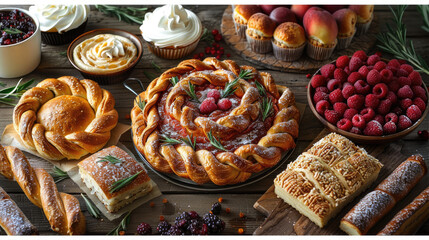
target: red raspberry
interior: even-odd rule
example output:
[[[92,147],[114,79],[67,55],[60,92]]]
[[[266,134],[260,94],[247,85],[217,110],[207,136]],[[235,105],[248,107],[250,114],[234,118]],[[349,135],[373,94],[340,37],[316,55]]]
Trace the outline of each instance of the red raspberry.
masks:
[[[336,112],[340,114],[340,116],[343,116],[345,112],[348,108],[347,104],[346,104],[343,102],[335,102],[337,103],[333,104],[333,108]]]
[[[412,86],[411,89],[412,87],[413,94],[415,97],[419,97],[424,101],[426,102],[427,100],[426,92],[423,87],[419,86]]]
[[[374,69],[378,70],[379,72],[384,69],[386,68],[387,64],[383,61],[379,61],[374,65]]]
[[[212,35],[215,36],[219,34],[219,31],[217,29],[213,29],[212,31]]]
[[[341,89],[338,88],[336,89],[329,94],[329,99],[332,104],[339,102],[342,102],[344,99],[342,95],[342,93]]]
[[[387,83],[388,83],[392,80],[393,74],[391,70],[387,69],[384,69],[380,71],[380,74],[382,78],[382,82]]]
[[[369,93],[371,89],[371,88],[366,82],[362,80],[359,80],[355,82],[354,85],[355,88],[357,93],[365,95]]]
[[[399,117],[398,126],[397,124],[398,129],[402,131],[403,130],[411,126],[412,126],[412,122],[408,117],[404,115],[400,115]]]
[[[362,133],[360,129],[356,127],[352,127],[350,130],[350,133],[359,134],[357,135],[362,135]]]
[[[341,117],[336,111],[332,110],[326,110],[324,114],[326,120],[332,124],[336,124],[340,118]]]
[[[397,97],[395,93],[391,91],[389,91],[386,97],[386,99],[388,99],[393,103],[391,104],[395,104],[397,101]]]
[[[385,121],[384,123],[384,117],[381,115],[379,114],[375,116],[373,120],[377,121],[378,122],[382,125],[384,125]]]
[[[402,64],[406,64],[406,60],[400,59],[398,59],[398,61],[402,66]]]
[[[411,79],[410,79],[407,77],[399,77],[398,80],[399,85],[402,87],[406,85],[411,85]]]
[[[322,66],[320,70],[322,76],[325,76],[323,77],[330,79],[328,78],[333,78],[334,76],[335,65],[333,64],[327,64],[323,66]]]
[[[395,123],[390,121],[386,123],[385,123],[383,127],[383,131],[385,135],[392,134],[396,133],[397,129],[397,127]]]
[[[355,72],[356,71],[363,65],[363,61],[358,57],[352,57],[349,63],[349,69],[351,72]]]
[[[410,73],[408,77],[410,79],[411,85],[415,85],[420,86],[422,85],[422,79],[420,73],[419,73],[415,71],[414,71]]]
[[[418,131],[418,136],[422,139],[427,140],[425,141],[429,140],[429,132],[426,130],[420,130],[422,131]]]
[[[325,100],[320,100],[322,101],[317,102],[316,106],[316,110],[319,114],[324,115],[325,111],[329,109],[331,105],[330,104],[329,102]]]
[[[337,68],[341,68],[343,69],[347,66],[349,65],[349,60],[350,60],[348,56],[347,55],[343,55],[343,56],[338,57],[336,61],[336,66]]]
[[[382,77],[378,71],[374,69],[370,71],[369,72],[367,76],[367,80],[368,84],[373,85],[374,85],[381,82],[382,78]]]
[[[414,71],[414,69],[411,65],[407,64],[402,64],[400,67],[400,69],[403,69],[409,73],[407,74],[409,74]]]
[[[217,43],[218,42],[222,40],[222,35],[220,34],[216,34],[218,35],[214,36],[214,39]]]
[[[397,78],[398,77],[402,77],[400,76],[404,77],[408,77],[409,74],[406,70],[402,69],[398,69],[396,73]]]
[[[380,99],[381,99],[387,96],[388,92],[389,92],[388,87],[386,84],[382,83],[379,83],[374,86],[372,91],[374,95],[375,95]]]
[[[364,104],[365,99],[364,98],[362,95],[356,94],[347,99],[347,104],[350,108],[354,108],[355,109],[360,110]]]
[[[351,120],[352,120],[353,116],[359,113],[358,112],[357,110],[352,108],[348,108],[344,113],[343,117],[348,119]]]
[[[214,98],[212,97],[207,97],[200,105],[200,112],[204,114],[207,114],[212,112],[216,110],[217,108],[217,106]]]
[[[321,75],[315,75],[311,80],[311,85],[314,89],[315,88],[322,86],[325,86],[327,82],[326,78]]]
[[[369,122],[368,123],[363,131],[364,135],[371,136],[379,136],[383,135],[383,126],[378,122],[374,120],[373,120]]]
[[[397,59],[393,59],[388,62],[388,66],[390,66],[394,68],[399,69],[401,65]]]
[[[406,99],[402,99],[399,104],[400,106],[403,110],[407,110],[413,103],[413,101],[409,98],[404,98]]]
[[[365,66],[360,67],[358,71],[359,74],[364,78],[366,78],[370,70],[369,70],[367,66],[363,65]]]
[[[365,101],[365,107],[368,107],[373,109],[377,109],[378,106],[380,102],[380,100],[376,95],[372,94],[368,94],[367,96],[366,94]]]
[[[347,65],[344,69],[345,72],[349,75],[351,72],[348,66]]]
[[[413,98],[413,94],[414,96],[412,89],[411,90],[410,86],[406,85],[402,87],[398,90],[397,95],[400,98]]]
[[[337,68],[336,70],[335,68],[334,74],[334,78],[340,80],[342,82],[343,82],[347,81],[348,76],[346,72],[342,69],[341,68]]]
[[[379,60],[380,62],[380,56],[379,56],[375,54],[370,56],[369,56],[367,60],[367,64],[370,65],[375,65]]]
[[[426,105],[424,101],[419,97],[418,97],[414,99],[413,102],[414,105],[418,106],[422,113],[423,112],[424,112],[426,108]]]
[[[341,129],[341,130],[348,131],[353,127],[353,125],[351,121],[348,119],[344,118],[340,120],[337,123],[337,127]]]
[[[355,94],[356,92],[355,87],[350,84],[346,85],[346,84],[343,85],[342,94],[345,99],[346,99]]]
[[[392,112],[399,116],[400,115],[404,112],[403,111],[399,106],[397,106],[393,108]]]
[[[329,80],[327,84],[327,88],[331,91],[335,90],[333,89],[341,88],[341,81],[337,79],[333,79]]]
[[[382,53],[379,51],[378,51],[374,54],[377,55],[380,57],[382,56]]]
[[[320,92],[316,92],[313,97],[314,102],[317,103],[322,100],[329,100],[329,94],[328,94],[324,92],[318,91]]]
[[[388,113],[385,117],[385,122],[389,122],[391,121],[395,123],[395,125],[398,121],[398,117],[395,113],[391,112],[392,113]]]
[[[207,96],[207,97],[211,97],[215,99],[215,103],[216,102],[220,99],[220,92],[216,89],[212,89],[208,91]]]
[[[397,75],[396,74],[398,70],[399,69],[388,65],[386,68],[386,69],[391,71],[393,75]]]
[[[347,81],[352,84],[355,84],[356,81],[363,79],[362,75],[358,72],[353,72],[348,76]]]
[[[365,120],[367,122],[368,122],[374,118],[376,114],[374,110],[371,108],[364,108],[366,109],[362,109],[360,113]]]
[[[317,87],[315,90],[315,92],[320,92],[329,93],[329,89],[326,87]]]
[[[374,66],[367,66],[367,67],[369,71],[374,69]]]
[[[226,98],[224,98],[220,100],[219,101],[217,105],[220,110],[224,110],[225,111],[231,108],[232,104],[230,100]]]
[[[393,80],[392,81],[388,83],[389,90],[394,91],[392,92],[397,92],[401,86],[400,85],[398,82],[399,81]],[[395,78],[396,77],[392,78],[395,79]]]
[[[361,129],[365,128],[366,123],[365,120],[362,115],[358,114],[357,114],[353,116],[352,121],[353,126],[358,128]]]
[[[390,100],[388,99],[384,99],[383,101],[382,99],[377,109],[377,112],[380,114],[384,115],[390,112],[390,111],[392,104]]]
[[[308,73],[306,76],[306,78],[310,78],[312,75]]]
[[[365,62],[367,59],[368,58],[365,52],[361,50],[358,51],[357,51],[353,54],[352,59],[353,57],[357,57],[363,62]]]
[[[412,120],[414,122],[418,120],[419,120],[422,115],[422,113],[418,106],[414,105],[412,105],[407,109],[406,114],[410,120]]]

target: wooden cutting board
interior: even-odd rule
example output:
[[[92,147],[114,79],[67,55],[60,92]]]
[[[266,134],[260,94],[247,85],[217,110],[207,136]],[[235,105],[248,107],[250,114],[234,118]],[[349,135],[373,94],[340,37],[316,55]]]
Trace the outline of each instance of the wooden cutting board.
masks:
[[[409,157],[402,155],[401,151],[404,141],[399,141],[390,144],[370,145],[360,145],[366,149],[369,154],[375,157],[384,164],[377,179],[373,185],[344,208],[335,218],[331,219],[327,225],[322,229],[312,222],[306,217],[302,215],[292,207],[276,196],[273,185],[255,202],[254,208],[267,216],[263,224],[255,230],[254,235],[339,235],[346,234],[339,229],[340,220],[362,197],[372,190],[384,179],[402,162]],[[392,211],[388,214],[372,228],[368,234],[375,234],[381,230],[392,218],[396,213],[408,204],[422,191],[429,185],[429,175],[426,175],[410,192],[406,197],[396,204]],[[328,134],[330,130],[324,129],[318,136],[306,149],[307,150],[316,142]]]

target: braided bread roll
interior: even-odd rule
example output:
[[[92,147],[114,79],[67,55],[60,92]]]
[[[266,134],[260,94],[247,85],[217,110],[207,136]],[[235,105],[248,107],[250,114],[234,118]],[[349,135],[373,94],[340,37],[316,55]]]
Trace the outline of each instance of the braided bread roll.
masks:
[[[4,147],[0,145],[0,173],[10,179],[15,179],[31,202],[44,210],[45,215],[51,226],[52,230],[61,234],[78,235],[85,233],[86,225],[85,218],[81,211],[79,202],[74,196],[64,193],[58,191],[52,176],[43,169],[37,168],[32,168],[28,160],[20,150],[14,147],[8,146]]]
[[[173,173],[181,177],[190,179],[198,184],[202,184],[210,181],[218,185],[235,184],[247,180],[252,174],[276,165],[281,158],[282,153],[295,147],[294,138],[298,137],[299,110],[296,108],[294,95],[289,88],[275,84],[274,80],[269,73],[259,72],[254,68],[249,66],[239,66],[232,60],[219,61],[214,58],[207,58],[203,61],[193,59],[183,61],[176,67],[168,70],[151,82],[146,91],[142,92],[136,99],[135,104],[131,112],[133,140],[139,151],[144,154],[147,160],[156,170],[167,173]],[[208,88],[224,89],[225,85],[235,80],[243,69],[251,71],[252,75],[250,80],[239,79],[234,92],[230,97],[233,106],[225,112],[215,111],[210,115],[201,113],[198,104],[192,103],[188,94],[190,84],[194,85],[200,98],[204,98]],[[177,140],[191,136],[196,136],[196,149],[186,144],[165,145],[162,138],[166,135]],[[262,122],[262,107],[261,102],[264,97],[269,98],[273,104],[273,113]],[[210,144],[208,135],[209,131],[228,151],[216,149]],[[261,85],[266,96],[261,95],[257,88],[256,81]],[[145,108],[141,110],[138,101],[145,101]],[[171,81],[175,76],[179,81],[173,86]]]
[[[76,77],[64,76],[57,79],[53,78],[49,78],[44,80],[31,89],[25,92],[14,109],[13,118],[13,124],[15,129],[19,135],[26,148],[36,151],[44,158],[52,160],[71,159],[78,159],[87,154],[96,152],[104,146],[110,138],[110,132],[116,125],[118,121],[118,114],[114,107],[115,101],[111,93],[103,89],[94,81],[85,79],[79,81]]]

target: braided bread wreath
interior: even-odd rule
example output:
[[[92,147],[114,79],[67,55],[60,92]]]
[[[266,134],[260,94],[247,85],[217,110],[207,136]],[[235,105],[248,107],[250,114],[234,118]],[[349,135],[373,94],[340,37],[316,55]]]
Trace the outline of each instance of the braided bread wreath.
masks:
[[[46,79],[37,84],[37,86],[25,92],[14,109],[13,118],[13,124],[22,141],[26,148],[37,152],[43,157],[50,160],[73,159],[78,159],[87,154],[96,152],[104,146],[110,138],[110,132],[116,125],[118,121],[118,114],[114,107],[115,101],[111,93],[106,90],[101,88],[96,82],[86,79],[79,81],[76,77],[64,76],[57,79],[53,78]]]
[[[283,152],[295,147],[294,138],[298,137],[298,129],[299,111],[295,105],[294,95],[289,88],[275,84],[274,80],[269,73],[259,72],[254,68],[249,66],[239,66],[232,60],[219,61],[214,58],[207,58],[203,61],[191,59],[183,61],[176,67],[168,70],[159,77],[151,82],[147,89],[138,96],[131,112],[133,140],[138,150],[143,153],[149,163],[158,171],[168,173],[174,173],[181,177],[190,179],[198,184],[202,184],[210,181],[217,185],[235,184],[247,180],[252,174],[273,166],[277,164],[281,158]],[[223,89],[226,83],[231,82],[239,75],[240,71],[248,69],[252,72],[252,78],[248,80],[240,79],[237,84],[235,93],[228,97],[232,103],[232,107],[228,111],[217,110],[209,114],[202,114],[199,110],[199,104],[191,101],[187,93],[189,89],[189,81],[194,85],[196,94],[200,99],[204,98],[210,88]],[[273,104],[273,113],[263,121],[261,115],[261,105],[262,97],[255,85],[255,81],[261,83]],[[165,144],[163,140],[164,136],[176,139],[184,138],[191,135],[197,138],[195,150],[187,144]],[[209,132],[222,144],[227,151],[223,151],[213,147],[207,136]],[[140,109],[138,101],[146,101],[145,109]],[[179,81],[174,86],[171,82],[172,77],[177,77]]]

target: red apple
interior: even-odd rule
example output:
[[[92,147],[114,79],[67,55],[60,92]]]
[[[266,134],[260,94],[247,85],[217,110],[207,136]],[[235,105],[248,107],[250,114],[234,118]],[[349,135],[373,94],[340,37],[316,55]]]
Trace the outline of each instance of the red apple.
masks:
[[[355,12],[350,9],[346,8],[342,8],[344,9],[337,10],[333,15],[336,21],[338,26],[338,30],[339,34],[346,35],[353,33],[355,29],[355,27],[357,20],[357,16]]]
[[[346,5],[322,5],[322,8],[326,10],[332,14],[338,10],[344,8],[346,8]]]
[[[262,10],[265,14],[270,15],[270,13],[276,8],[280,6],[278,5],[259,5]]]
[[[354,11],[357,14],[358,18],[358,22],[363,23],[364,23],[370,20],[372,16],[374,8],[374,5],[350,5],[349,8],[350,9]]]
[[[330,44],[335,42],[337,37],[338,31],[338,27],[335,18],[327,11],[318,7],[313,7],[308,10],[304,16],[303,22],[307,35],[311,38],[317,39],[325,44]]]
[[[295,14],[289,9],[285,7],[278,7],[272,11],[269,17],[277,23],[278,25],[284,22],[297,22],[296,19]]]
[[[307,10],[313,6],[314,5],[292,5],[291,7],[291,11],[293,11],[298,19],[300,20],[298,21],[302,21],[302,20]]]

